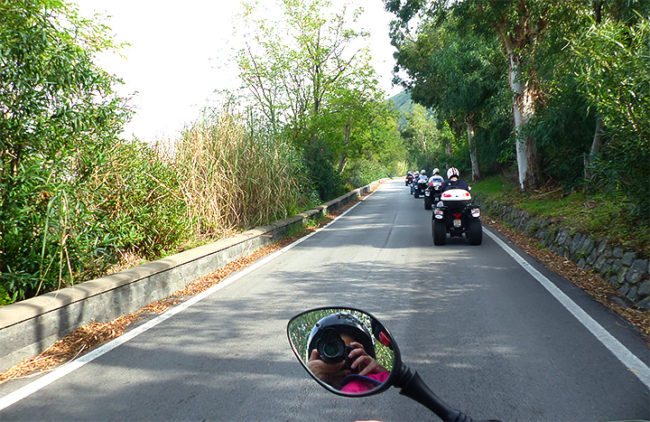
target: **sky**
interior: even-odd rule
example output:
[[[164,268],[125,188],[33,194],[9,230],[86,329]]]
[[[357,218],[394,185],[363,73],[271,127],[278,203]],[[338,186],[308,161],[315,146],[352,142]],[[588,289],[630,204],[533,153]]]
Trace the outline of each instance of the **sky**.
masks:
[[[122,95],[133,95],[130,104],[135,113],[124,134],[128,138],[134,136],[148,142],[175,138],[179,131],[198,118],[203,107],[217,104],[218,98],[214,90],[238,87],[236,67],[230,58],[232,49],[243,42],[232,35],[236,16],[240,9],[239,1],[232,0],[75,0],[83,17],[92,17],[99,12],[101,22],[109,26],[116,41],[131,44],[120,51],[121,56],[113,53],[100,55],[97,59],[98,65],[125,81],[117,90]],[[391,15],[383,9],[383,0],[362,0],[364,11],[359,23],[370,32],[369,46],[373,57],[373,64],[379,76],[381,87],[391,96],[402,90],[392,86],[393,51],[388,34]],[[332,0],[341,4],[347,0]]]

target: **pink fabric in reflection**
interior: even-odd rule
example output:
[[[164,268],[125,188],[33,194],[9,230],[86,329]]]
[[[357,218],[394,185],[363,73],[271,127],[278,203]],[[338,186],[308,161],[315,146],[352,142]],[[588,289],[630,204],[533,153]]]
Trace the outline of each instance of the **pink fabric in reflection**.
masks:
[[[341,389],[342,392],[350,393],[354,394],[363,393],[373,389],[383,384],[388,378],[390,374],[389,370],[388,371],[375,374],[369,374],[365,376],[359,375],[350,375],[343,380],[344,385]],[[345,381],[349,378],[349,382]]]

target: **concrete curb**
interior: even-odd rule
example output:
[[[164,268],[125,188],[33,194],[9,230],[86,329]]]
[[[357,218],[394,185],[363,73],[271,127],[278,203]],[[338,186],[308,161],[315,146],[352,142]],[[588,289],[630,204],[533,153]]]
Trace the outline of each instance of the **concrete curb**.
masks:
[[[256,227],[238,235],[116,273],[0,308],[0,372],[4,372],[24,359],[32,357],[44,351],[56,341],[79,327],[94,321],[106,322],[131,313],[153,302],[167,297],[196,279],[220,269],[230,262],[248,255],[259,249],[284,237],[290,227],[300,225],[336,210],[370,191],[382,181],[380,180],[355,190],[322,205],[289,218],[264,226]]]

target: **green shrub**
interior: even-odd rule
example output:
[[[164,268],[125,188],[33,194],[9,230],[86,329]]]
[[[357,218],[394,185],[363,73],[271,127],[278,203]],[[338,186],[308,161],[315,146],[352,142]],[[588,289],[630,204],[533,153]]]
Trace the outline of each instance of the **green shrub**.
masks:
[[[118,142],[107,155],[106,160],[94,176],[95,188],[88,199],[99,219],[103,222],[103,226],[112,239],[111,247],[114,254],[129,252],[148,259],[155,259],[163,252],[177,249],[180,244],[192,237],[192,220],[188,216],[186,205],[179,184],[177,173],[171,164],[160,157],[149,145],[136,141],[132,142]]]

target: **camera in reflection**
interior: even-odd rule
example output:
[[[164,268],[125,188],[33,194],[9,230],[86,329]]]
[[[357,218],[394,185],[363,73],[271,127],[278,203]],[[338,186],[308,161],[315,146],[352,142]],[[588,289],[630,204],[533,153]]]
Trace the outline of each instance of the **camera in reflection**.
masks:
[[[340,335],[336,331],[332,330],[323,335],[317,342],[316,347],[318,351],[320,359],[328,363],[337,363],[345,360],[345,368],[350,369],[352,361],[348,356],[355,347],[351,346],[346,346]]]

